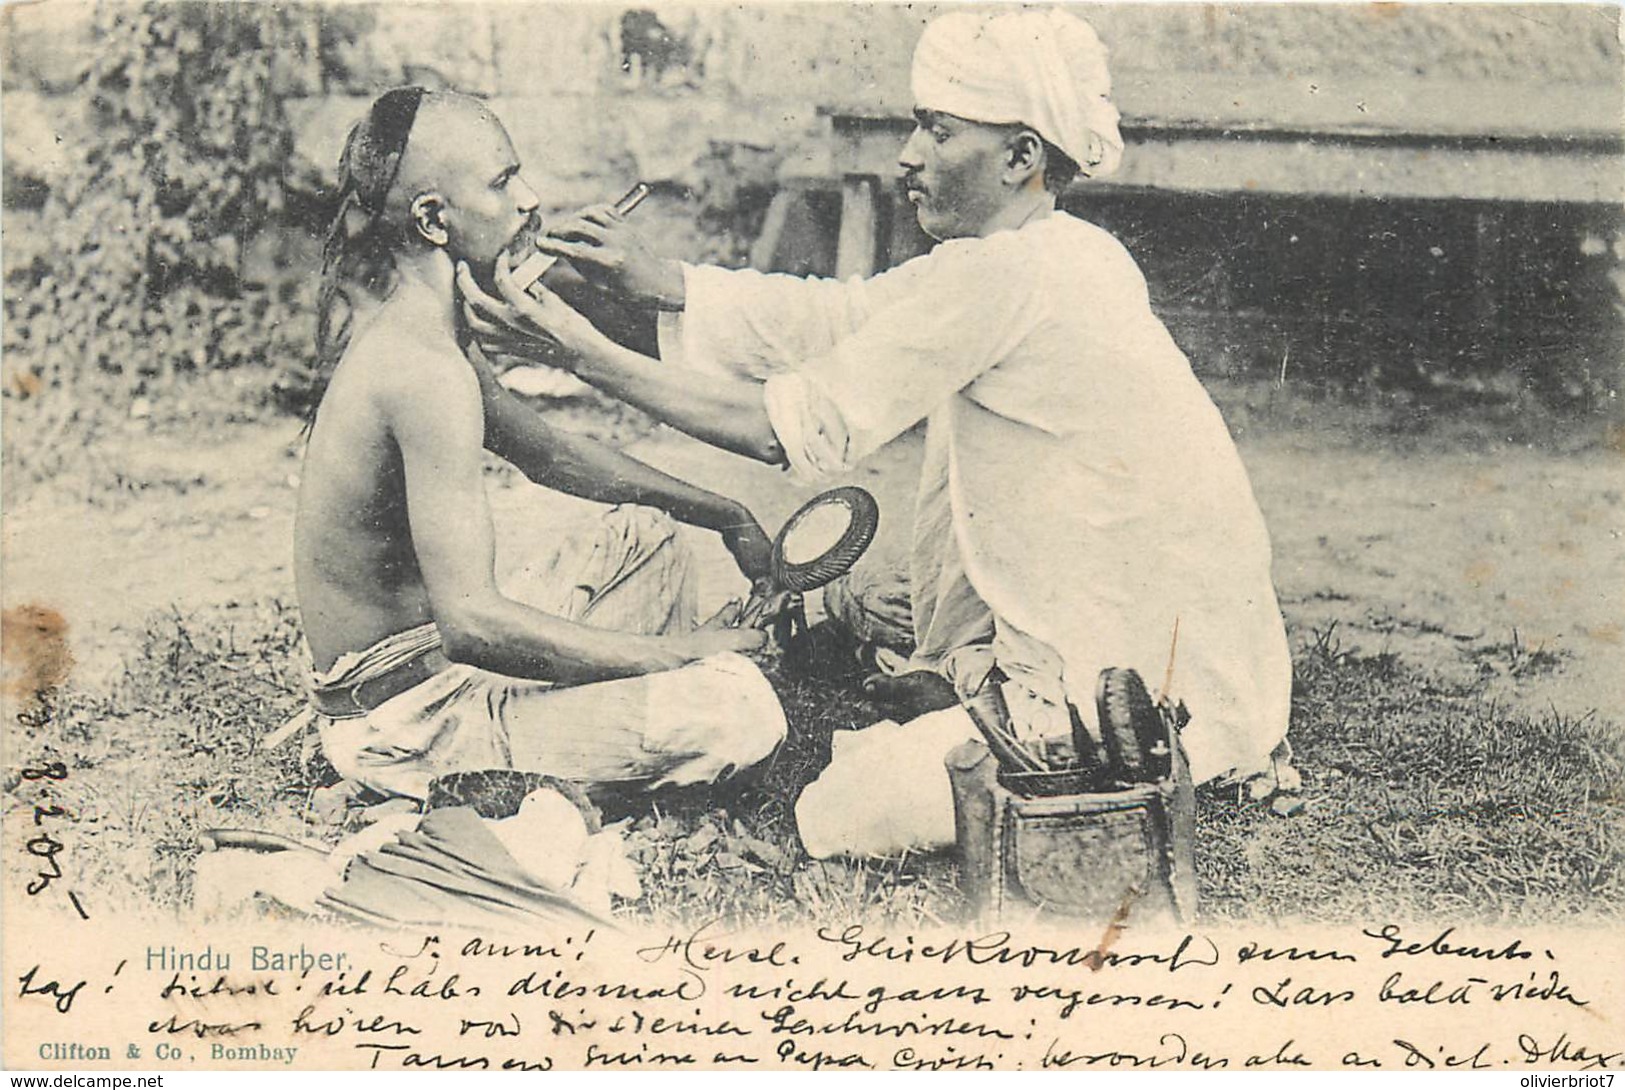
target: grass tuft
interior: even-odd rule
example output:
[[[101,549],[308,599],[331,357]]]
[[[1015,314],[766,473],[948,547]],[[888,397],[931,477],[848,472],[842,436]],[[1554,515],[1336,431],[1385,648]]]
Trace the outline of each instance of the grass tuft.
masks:
[[[1342,648],[1333,630],[1315,633],[1296,664],[1292,736],[1307,803],[1304,815],[1286,822],[1259,808],[1206,804],[1198,814],[1198,866],[1205,915],[1230,918],[1306,918],[1319,922],[1444,916],[1502,921],[1567,920],[1587,916],[1617,917],[1624,902],[1625,800],[1616,789],[1625,768],[1625,751],[1617,727],[1591,716],[1529,715],[1503,707],[1469,688],[1443,684],[1409,670],[1392,655],[1365,656]]]

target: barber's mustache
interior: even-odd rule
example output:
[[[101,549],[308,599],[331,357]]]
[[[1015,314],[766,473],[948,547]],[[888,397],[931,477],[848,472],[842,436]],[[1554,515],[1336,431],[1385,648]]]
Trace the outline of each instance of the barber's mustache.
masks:
[[[921,181],[918,173],[911,171],[905,171],[897,179],[898,188],[904,191],[913,190],[921,192],[928,192],[927,188]]]

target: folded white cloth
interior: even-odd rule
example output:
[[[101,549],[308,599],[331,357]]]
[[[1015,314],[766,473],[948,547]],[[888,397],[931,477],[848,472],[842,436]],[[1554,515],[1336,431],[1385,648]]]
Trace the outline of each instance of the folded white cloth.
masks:
[[[954,801],[945,763],[948,753],[963,742],[980,736],[965,709],[957,705],[900,724],[888,719],[862,730],[837,732],[832,739],[831,764],[803,791],[794,808],[800,837],[809,855],[820,860],[837,856],[882,857],[944,849],[955,843]]]

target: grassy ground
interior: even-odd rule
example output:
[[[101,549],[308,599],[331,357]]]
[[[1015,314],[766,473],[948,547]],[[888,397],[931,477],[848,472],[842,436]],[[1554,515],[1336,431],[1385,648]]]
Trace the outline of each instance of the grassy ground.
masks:
[[[1415,674],[1391,655],[1361,655],[1332,630],[1316,633],[1298,653],[1293,736],[1305,785],[1305,812],[1286,820],[1217,791],[1201,798],[1197,852],[1203,917],[1345,919],[1427,917],[1524,921],[1620,916],[1625,900],[1625,830],[1618,784],[1625,781],[1625,745],[1615,723],[1509,711],[1475,687]],[[296,614],[282,602],[261,602],[152,616],[127,669],[105,690],[67,689],[51,694],[51,720],[13,737],[17,759],[58,758],[69,766],[62,802],[80,817],[67,866],[103,905],[162,914],[189,903],[196,833],[211,826],[249,827],[333,840],[341,827],[314,821],[313,791],[335,777],[318,755],[294,742],[267,753],[258,740],[299,707],[301,667]],[[622,907],[627,916],[662,921],[705,919],[946,921],[961,913],[951,859],[922,857],[884,863],[820,863],[807,859],[796,838],[790,805],[828,759],[830,734],[877,720],[877,711],[837,688],[779,679],[793,737],[757,778],[724,794],[663,798],[634,820],[627,843],[646,887],[642,899]]]
[[[1390,654],[1364,655],[1341,646],[1335,630],[1320,632],[1297,654],[1291,737],[1305,781],[1306,812],[1284,822],[1263,811],[1207,799],[1199,815],[1198,868],[1205,912],[1213,916],[1303,918],[1324,922],[1377,918],[1432,917],[1557,921],[1618,912],[1625,901],[1625,800],[1618,791],[1625,753],[1618,725],[1588,717],[1518,712],[1485,696],[1479,689],[1418,674]]]

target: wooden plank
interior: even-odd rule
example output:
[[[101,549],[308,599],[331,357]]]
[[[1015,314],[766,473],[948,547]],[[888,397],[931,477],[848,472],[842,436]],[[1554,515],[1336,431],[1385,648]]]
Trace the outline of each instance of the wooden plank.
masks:
[[[1574,148],[1539,148],[1403,141],[1392,143],[1325,138],[1267,139],[1248,133],[1220,135],[1165,131],[1130,141],[1119,172],[1081,185],[1125,186],[1212,192],[1246,191],[1379,197],[1609,203],[1625,202],[1625,153]],[[888,177],[896,174],[895,158],[911,122],[904,119],[836,120],[832,156],[835,169],[845,175],[864,174]]]
[[[1423,75],[1343,76],[1319,72],[1290,77],[1235,76],[1182,72],[1127,70],[1114,73],[1114,97],[1126,127],[1159,129],[1197,127],[1238,131],[1314,132],[1328,134],[1402,134],[1428,136],[1618,140],[1625,131],[1625,81],[1587,82],[1440,79]],[[907,101],[831,102],[821,111],[828,115],[885,121],[907,119],[913,105]]]
[[[877,227],[878,179],[872,176],[849,175],[842,180],[842,204],[836,263],[836,277],[843,279],[855,276],[866,277],[873,275],[877,269],[878,248]]]
[[[1500,138],[1559,137],[1618,140],[1625,129],[1625,91],[1619,81],[1603,84],[1583,83],[1444,80],[1420,75],[1349,78],[1308,76],[1288,79],[1236,78],[1202,75],[1131,72],[1117,79],[1114,97],[1128,126],[1166,127],[1196,125],[1240,131],[1297,131],[1330,134],[1403,134],[1440,137],[1493,136]]]
[[[768,271],[772,268],[792,205],[803,195],[796,188],[784,188],[774,195],[765,214],[762,231],[751,247],[749,257],[749,267],[759,271]]]
[[[1131,146],[1118,173],[1085,185],[1144,186],[1189,191],[1251,191],[1292,194],[1435,199],[1456,199],[1618,204],[1625,199],[1625,158],[1618,154],[1559,154],[1516,150],[1354,146],[1320,142],[1266,143],[1236,138],[1150,141]]]

